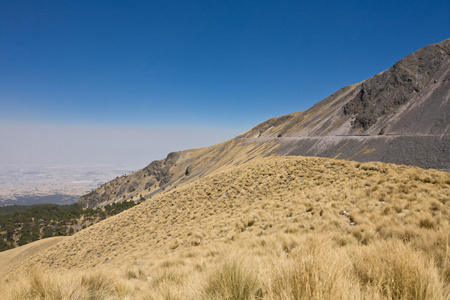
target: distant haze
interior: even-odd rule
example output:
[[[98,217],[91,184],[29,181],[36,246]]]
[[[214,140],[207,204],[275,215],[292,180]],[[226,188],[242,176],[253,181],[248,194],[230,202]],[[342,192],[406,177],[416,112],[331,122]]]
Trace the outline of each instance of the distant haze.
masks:
[[[179,1],[39,1],[24,0],[20,1],[2,1],[0,7],[0,163],[32,164],[37,163],[59,164],[78,163],[122,163],[143,166],[155,159],[163,158],[171,151],[211,145],[231,138],[270,118],[307,109],[343,86],[360,82],[391,67],[396,61],[419,48],[448,39],[450,24],[450,1],[267,1]]]
[[[77,126],[42,125],[17,123],[0,123],[0,138],[1,142],[0,155],[0,164],[100,164],[98,163],[125,165],[136,169],[144,167],[153,160],[164,158],[169,152],[212,145],[233,137],[241,133],[237,130],[226,129],[184,128],[154,128],[135,127]]]

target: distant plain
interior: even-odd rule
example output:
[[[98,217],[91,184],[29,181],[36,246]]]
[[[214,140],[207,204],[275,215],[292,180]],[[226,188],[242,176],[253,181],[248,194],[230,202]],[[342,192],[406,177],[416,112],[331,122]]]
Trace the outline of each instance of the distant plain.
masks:
[[[11,164],[11,165],[0,165],[0,205],[27,205],[47,203],[62,204],[72,204],[81,196],[96,188],[101,184],[117,177],[133,171],[130,166],[122,165],[99,164],[85,165],[25,165]]]

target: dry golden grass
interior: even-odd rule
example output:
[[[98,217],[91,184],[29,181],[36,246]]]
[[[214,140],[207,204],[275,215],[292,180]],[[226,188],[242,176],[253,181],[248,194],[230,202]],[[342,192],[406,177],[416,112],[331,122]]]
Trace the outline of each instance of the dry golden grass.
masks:
[[[66,238],[67,237],[53,237],[33,242],[18,248],[11,249],[6,251],[0,252],[0,275],[8,272],[16,267],[25,260],[31,257],[36,253],[41,252]]]
[[[0,299],[448,299],[450,290],[450,173],[379,163],[360,163],[318,158],[274,157],[254,160],[242,166],[227,169],[147,200],[138,206],[81,231],[27,260],[2,279],[0,286]]]
[[[227,141],[213,146],[196,149],[192,149],[179,152],[179,157],[174,165],[171,166],[167,174],[171,179],[161,187],[159,182],[155,176],[148,176],[147,171],[143,169],[115,179],[103,185],[96,190],[99,196],[109,199],[100,204],[105,205],[114,202],[118,202],[131,200],[135,201],[141,199],[141,197],[146,198],[155,193],[158,194],[165,193],[173,189],[193,182],[208,175],[212,175],[242,164],[256,157],[261,157],[268,156],[273,150],[279,146],[274,142],[269,142],[262,144],[249,142],[244,139],[232,139]],[[186,170],[189,166],[190,174],[186,176]],[[130,191],[130,183],[134,183],[135,185]]]

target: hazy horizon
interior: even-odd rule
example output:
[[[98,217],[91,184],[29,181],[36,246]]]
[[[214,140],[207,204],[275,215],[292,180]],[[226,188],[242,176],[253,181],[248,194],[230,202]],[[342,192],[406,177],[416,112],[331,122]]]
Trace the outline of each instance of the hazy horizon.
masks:
[[[125,165],[136,170],[144,167],[154,160],[165,158],[169,152],[177,151],[208,146],[227,140],[238,134],[236,130],[196,128],[161,128],[94,126],[43,125],[6,123],[0,122],[0,138],[3,142],[0,159],[0,165],[10,164],[27,165],[43,164],[48,165],[69,165],[98,164]]]
[[[123,2],[119,1],[25,1],[2,2],[0,6],[0,148],[0,163],[123,163],[141,167],[156,159],[164,158],[168,152],[206,146],[227,140],[270,118],[306,109],[344,86],[359,82],[383,71],[408,54],[422,47],[448,38],[450,1],[400,1],[316,1],[308,3],[293,1],[230,1],[226,2],[146,1]]]

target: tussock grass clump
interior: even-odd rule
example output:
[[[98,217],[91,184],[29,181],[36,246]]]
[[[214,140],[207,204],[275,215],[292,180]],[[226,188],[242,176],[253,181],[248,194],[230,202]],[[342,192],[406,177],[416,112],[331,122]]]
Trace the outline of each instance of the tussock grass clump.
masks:
[[[433,229],[435,226],[435,221],[430,217],[425,217],[420,219],[419,226],[422,228],[429,229]]]
[[[117,284],[112,277],[109,276],[104,273],[96,272],[86,274],[81,277],[81,287],[86,290],[88,295],[89,299],[110,299],[114,295],[115,295]]]
[[[146,278],[146,275],[142,268],[138,267],[134,267],[129,269],[126,271],[126,278],[129,279],[137,279],[142,280]]]
[[[71,276],[66,273],[64,276],[59,276],[47,271],[38,268],[34,268],[29,274],[30,275],[24,277],[20,276],[16,278],[12,281],[2,285],[0,285],[1,299],[8,300],[42,300],[75,299],[107,299],[100,296],[104,296],[99,292],[96,297],[90,297],[88,290],[81,285],[80,277]]]
[[[2,300],[58,300],[62,299],[79,300],[123,299],[123,297],[131,295],[131,290],[116,276],[107,274],[105,270],[80,273],[81,272],[53,272],[39,268],[34,268],[28,276],[20,276],[15,278],[10,282],[0,284],[0,294]]]
[[[349,299],[359,296],[358,286],[352,276],[350,259],[346,252],[341,249],[335,249],[331,240],[320,238],[318,239],[311,239],[294,251],[290,257],[284,260],[278,260],[273,262],[272,280],[268,281],[270,284],[266,289],[267,293],[266,298],[271,299]]]
[[[30,282],[29,290],[22,291],[25,292],[20,296],[26,299],[57,299],[72,298],[78,289],[73,287],[73,283],[63,282],[47,276],[43,273],[41,273],[37,270],[33,270]]]
[[[390,242],[380,241],[366,247],[362,247],[351,254],[353,263],[354,272],[357,276],[364,291],[370,294],[379,294],[388,299],[441,299],[445,293],[445,289],[443,289],[443,281],[434,265],[433,260],[425,257],[418,252],[413,250],[407,245],[399,241]]]
[[[241,259],[229,259],[219,268],[212,273],[206,284],[204,295],[204,299],[220,299],[237,300],[256,299],[261,290],[256,276],[248,264],[244,263]]]

